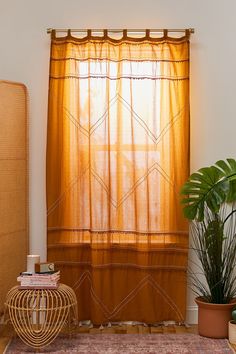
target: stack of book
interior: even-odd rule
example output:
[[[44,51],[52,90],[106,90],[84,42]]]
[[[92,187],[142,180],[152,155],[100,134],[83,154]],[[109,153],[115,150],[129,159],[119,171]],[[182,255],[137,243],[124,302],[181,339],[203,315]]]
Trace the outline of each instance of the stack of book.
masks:
[[[17,276],[17,281],[20,282],[19,289],[57,289],[59,284],[60,276],[60,271],[52,271],[54,272],[40,273],[35,273],[29,274],[31,273],[23,272],[18,278]]]

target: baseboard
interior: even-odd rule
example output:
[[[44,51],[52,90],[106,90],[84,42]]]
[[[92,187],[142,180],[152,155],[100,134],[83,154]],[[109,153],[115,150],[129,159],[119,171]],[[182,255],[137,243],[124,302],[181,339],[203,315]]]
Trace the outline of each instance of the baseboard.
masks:
[[[187,309],[187,317],[186,319],[188,324],[197,324],[198,322],[198,309],[197,305],[193,305],[195,306],[188,306]]]

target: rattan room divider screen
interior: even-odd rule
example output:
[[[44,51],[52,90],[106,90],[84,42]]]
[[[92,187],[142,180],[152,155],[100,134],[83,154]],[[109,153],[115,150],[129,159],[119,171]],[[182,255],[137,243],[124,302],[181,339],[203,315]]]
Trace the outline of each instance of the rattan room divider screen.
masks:
[[[5,297],[8,291],[12,286],[17,284],[16,278],[20,272],[26,270],[26,257],[28,250],[28,132],[27,105],[27,92],[26,88],[23,84],[5,81],[0,81],[0,262],[0,313],[3,313]]]

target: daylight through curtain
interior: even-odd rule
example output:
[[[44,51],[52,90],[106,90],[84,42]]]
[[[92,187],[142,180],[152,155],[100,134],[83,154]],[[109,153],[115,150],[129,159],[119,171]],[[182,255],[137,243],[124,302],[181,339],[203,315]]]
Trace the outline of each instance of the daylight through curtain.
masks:
[[[188,240],[187,224],[183,218],[178,191],[189,175],[189,47],[188,32],[183,38],[169,38],[165,32],[163,38],[152,38],[148,32],[144,38],[129,38],[125,30],[121,39],[110,38],[105,30],[103,37],[93,37],[89,30],[87,36],[79,39],[69,34],[61,39],[53,32],[51,44],[47,154],[48,261],[53,261],[61,271],[62,282],[72,286],[78,298],[80,320],[90,319],[94,324],[128,320],[153,323],[165,320],[183,321],[185,317],[186,299],[186,275]]]

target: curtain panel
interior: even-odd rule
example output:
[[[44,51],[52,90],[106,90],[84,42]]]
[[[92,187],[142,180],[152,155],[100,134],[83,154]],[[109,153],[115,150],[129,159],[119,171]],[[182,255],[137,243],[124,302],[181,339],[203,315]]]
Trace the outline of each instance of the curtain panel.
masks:
[[[165,34],[162,38],[151,38],[148,32],[144,38],[129,38],[125,30],[121,39],[110,38],[105,30],[103,37],[94,37],[89,31],[85,38],[72,37],[70,33],[65,37],[56,37],[53,31],[51,43],[47,151],[47,188],[48,260],[54,262],[61,271],[61,280],[75,290],[78,300],[79,320],[90,320],[95,324],[129,320],[153,323],[165,320],[184,321],[186,308],[186,273],[188,250],[188,226],[183,217],[179,194],[181,186],[189,175],[189,36],[170,38]]]

